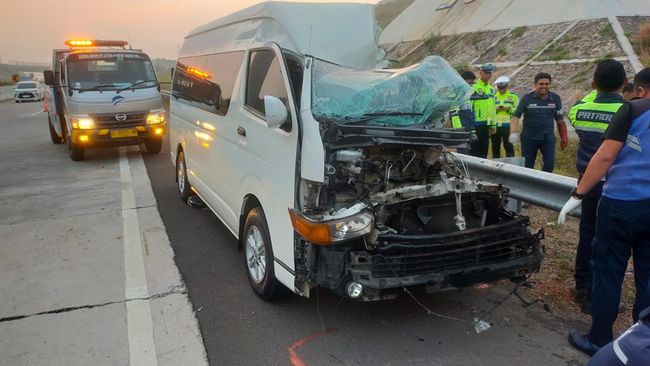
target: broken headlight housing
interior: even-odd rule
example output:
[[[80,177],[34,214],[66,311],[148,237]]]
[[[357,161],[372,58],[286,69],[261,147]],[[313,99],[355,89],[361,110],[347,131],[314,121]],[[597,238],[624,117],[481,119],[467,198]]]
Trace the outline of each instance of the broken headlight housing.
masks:
[[[294,230],[306,240],[314,244],[323,245],[329,245],[359,237],[367,234],[372,231],[374,224],[374,219],[372,213],[365,211],[346,217],[333,219],[324,221],[315,221],[307,218],[294,210],[290,209],[289,213]]]

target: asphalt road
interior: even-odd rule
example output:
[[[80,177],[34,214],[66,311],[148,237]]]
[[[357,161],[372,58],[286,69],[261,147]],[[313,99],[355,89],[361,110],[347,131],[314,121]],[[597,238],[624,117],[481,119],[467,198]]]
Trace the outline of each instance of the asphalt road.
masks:
[[[197,322],[173,258],[173,252],[158,211],[141,153],[137,147],[90,150],[84,161],[74,162],[69,159],[65,145],[53,145],[50,139],[42,103],[19,103],[0,102],[0,235],[0,365],[32,366],[41,365],[151,365],[207,365]]]
[[[160,155],[144,157],[160,213],[175,252],[175,260],[189,291],[189,297],[196,313],[210,364],[217,365],[500,365],[582,365],[587,358],[569,347],[565,339],[571,326],[563,321],[561,315],[547,314],[540,305],[525,308],[512,296],[498,306],[512,288],[507,285],[482,289],[475,288],[432,295],[415,294],[417,301],[406,294],[395,300],[373,303],[357,303],[337,296],[325,290],[314,290],[308,300],[294,295],[281,301],[270,303],[258,299],[248,286],[242,254],[237,248],[236,240],[209,210],[191,208],[179,200],[174,181],[174,168],[170,160],[169,147],[167,143]],[[475,313],[493,326],[478,335],[472,323]]]

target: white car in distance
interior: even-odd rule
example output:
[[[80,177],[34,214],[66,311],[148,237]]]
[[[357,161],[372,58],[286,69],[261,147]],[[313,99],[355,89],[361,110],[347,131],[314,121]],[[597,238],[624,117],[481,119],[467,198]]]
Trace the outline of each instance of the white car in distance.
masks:
[[[14,91],[14,99],[16,103],[27,101],[40,101],[44,99],[44,89],[39,81],[21,81],[16,84]]]

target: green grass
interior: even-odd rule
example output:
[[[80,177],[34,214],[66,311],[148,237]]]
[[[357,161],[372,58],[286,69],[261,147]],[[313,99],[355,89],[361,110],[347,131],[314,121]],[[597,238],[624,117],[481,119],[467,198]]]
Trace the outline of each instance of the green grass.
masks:
[[[568,49],[563,46],[558,44],[554,44],[545,51],[541,58],[541,59],[546,60],[551,60],[555,61],[569,58],[570,53]]]
[[[472,35],[470,42],[475,46],[479,44],[482,40],[482,35],[479,33],[474,33],[476,34]]]
[[[602,28],[599,32],[600,37],[603,38],[613,38],[615,35],[615,33],[612,28],[610,24],[608,23],[607,25]]]
[[[408,7],[415,1],[413,0],[396,0],[390,2],[377,4],[375,7],[375,16],[378,23],[382,29],[389,25],[392,21]]]
[[[425,46],[429,53],[431,54],[435,51],[440,39],[436,34],[431,33],[424,41]]]
[[[528,27],[526,26],[522,26],[515,28],[511,33],[512,37],[515,38],[520,38],[528,29]]]

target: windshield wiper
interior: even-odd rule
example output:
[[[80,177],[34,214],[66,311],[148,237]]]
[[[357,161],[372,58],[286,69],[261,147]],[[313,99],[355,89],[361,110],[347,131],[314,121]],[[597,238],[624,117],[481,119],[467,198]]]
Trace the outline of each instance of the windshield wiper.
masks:
[[[358,119],[348,121],[344,121],[343,124],[347,125],[360,124],[383,117],[392,116],[420,116],[424,114],[417,112],[399,112],[395,111],[393,112],[369,113],[365,113]]]
[[[79,92],[80,93],[88,91],[97,91],[103,88],[114,87],[116,86],[113,84],[101,84],[94,86],[94,87],[82,89],[77,89]]]
[[[132,84],[128,86],[117,90],[116,93],[120,93],[120,92],[125,90],[132,89],[136,86],[144,84],[144,83],[153,82],[157,83],[157,81],[155,80],[144,80]]]

